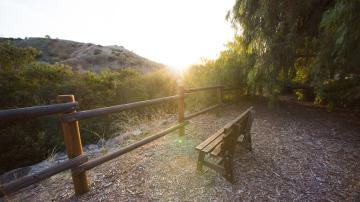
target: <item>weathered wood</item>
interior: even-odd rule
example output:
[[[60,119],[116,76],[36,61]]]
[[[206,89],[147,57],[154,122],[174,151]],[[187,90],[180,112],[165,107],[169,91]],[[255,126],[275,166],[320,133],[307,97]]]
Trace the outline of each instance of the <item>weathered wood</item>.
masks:
[[[75,167],[87,161],[88,159],[89,158],[85,155],[81,155],[76,157],[72,159],[70,159],[55,165],[49,168],[47,168],[37,173],[27,176],[21,178],[8,183],[4,184],[1,186],[3,191],[8,195],[18,191],[21,189],[39,182],[43,180],[61,172]]]
[[[233,120],[224,126],[224,130],[225,129],[232,127],[235,123],[239,123],[243,121],[247,118],[248,114],[252,109],[253,111],[253,107],[252,106],[250,107],[245,111]]]
[[[78,102],[74,102],[70,103],[66,103],[47,105],[36,106],[23,108],[0,110],[0,122],[10,121],[14,121],[30,119],[39,117],[44,116],[67,112],[75,110],[78,106]]]
[[[252,151],[252,142],[251,133],[251,129],[255,114],[255,111],[253,110],[251,110],[249,115],[245,131],[245,133],[243,141],[246,146],[247,149],[251,151]]]
[[[218,160],[216,162],[217,165],[221,165],[223,163],[224,159],[225,158],[219,157],[218,156]]]
[[[85,119],[101,116],[113,113],[115,113],[127,110],[132,109],[138,108],[151,105],[158,104],[175,100],[179,98],[179,95],[174,95],[176,96],[172,96],[154,99],[125,104],[112,106],[110,107],[106,107],[82,111],[70,114],[64,115],[62,118],[63,121],[67,121],[67,122]]]
[[[210,154],[215,157],[218,157],[221,152],[221,149],[222,145],[220,144],[218,144],[213,150]]]
[[[184,122],[185,120],[185,103],[184,86],[180,85],[178,85],[178,90],[177,88],[179,98],[178,99],[178,123],[180,124]],[[185,135],[185,128],[183,127],[179,129],[179,136],[181,136]]]
[[[233,173],[233,168],[232,164],[233,156],[233,151],[227,150],[225,155],[224,158],[224,172],[223,174],[226,179],[230,182],[232,183],[234,182]]]
[[[231,127],[230,129],[225,129],[224,128],[223,133],[222,133],[218,136],[205,147],[201,150],[207,153],[212,152],[219,144],[223,142],[223,141],[226,136],[227,135],[232,132],[232,131]]]
[[[205,156],[205,153],[201,151],[199,153],[197,165],[197,169],[198,171],[202,171],[203,164]]]
[[[207,139],[198,145],[196,147],[197,150],[201,150],[216,139],[219,136],[223,133],[225,129],[228,129],[238,122],[244,121],[247,115],[248,112],[254,108],[251,107],[237,117],[232,121],[227,124],[222,128],[220,129],[215,133]]]
[[[149,100],[126,104],[76,112],[78,104],[75,100],[73,95],[60,95],[56,98],[59,104],[39,106],[18,109],[4,110],[0,111],[0,121],[17,120],[49,115],[59,113],[65,113],[62,117],[62,125],[64,136],[64,140],[69,160],[61,164],[45,170],[38,173],[1,186],[2,190],[11,193],[30,185],[64,170],[72,168],[72,176],[76,195],[87,192],[89,188],[87,178],[85,171],[106,162],[132,150],[161,137],[175,130],[179,129],[181,135],[185,133],[184,126],[189,123],[186,120],[221,106],[223,86],[217,86],[202,88],[191,89],[185,90],[183,86],[179,86],[178,91],[178,95]],[[178,117],[179,124],[155,135],[149,137],[104,156],[92,160],[88,162],[84,163],[87,159],[83,154],[78,120],[90,118],[109,114],[131,109],[172,101],[178,99],[179,114]],[[190,93],[207,90],[217,90],[220,104],[202,110],[187,117],[184,116],[185,108],[184,98]],[[205,147],[211,144],[217,145],[217,139],[219,135],[225,135],[220,133],[206,144]],[[209,163],[204,161],[206,152],[203,152],[199,162]],[[221,166],[215,165],[214,169],[222,170]]]
[[[229,182],[233,183],[233,169],[232,164],[234,152],[237,144],[237,140],[240,135],[245,127],[243,125],[246,123],[242,123],[244,124],[242,125],[234,124],[232,129],[234,129],[224,137],[223,143],[221,146],[221,153],[223,153],[224,161],[224,167],[225,169],[224,176]]]
[[[204,141],[198,145],[196,147],[197,150],[201,150],[213,141],[224,132],[224,129],[222,128],[220,129],[211,136]]]
[[[63,120],[61,124],[62,126],[64,136],[64,140],[67,153],[69,159],[71,159],[81,155],[83,154],[82,146],[78,121],[65,122]],[[76,173],[72,172],[72,177],[74,185],[75,193],[78,194],[82,194],[88,191],[89,189],[88,184],[88,180],[85,172]],[[75,102],[75,99],[73,95],[59,95],[56,100],[60,103],[71,102]],[[75,109],[73,111],[69,113],[75,113]]]
[[[178,124],[163,131],[157,134],[148,137],[135,143],[129,145],[125,147],[100,157],[91,160],[81,165],[75,169],[74,170],[75,173],[83,172],[83,171],[91,169],[106,162],[118,157],[133,150],[157,139],[178,129],[183,127],[189,123],[190,122],[186,121],[184,123]]]
[[[196,148],[199,152],[198,167],[206,166],[219,172],[223,174],[228,181],[233,182],[234,180],[232,164],[234,152],[237,144],[239,136],[243,134],[245,140],[246,138],[246,143],[249,143],[249,135],[250,137],[250,145],[251,141],[250,130],[254,112],[250,106],[247,110],[231,121],[222,128],[203,142],[199,144]],[[222,168],[220,165],[210,163],[205,160],[205,155],[210,153],[213,156],[220,157],[224,165]]]
[[[216,146],[220,144],[222,142],[225,135],[225,132],[223,133],[215,139],[209,144],[204,148],[201,150],[203,151],[207,153],[208,153],[214,150]]]
[[[219,85],[220,86],[205,87],[198,88],[194,88],[186,89],[185,92],[187,93],[191,93],[201,91],[214,90],[219,88],[223,88],[223,86]]]
[[[188,120],[195,117],[210,111],[222,106],[221,104],[217,104],[217,105],[212,106],[204,109],[200,111],[196,112],[185,117],[185,120]]]

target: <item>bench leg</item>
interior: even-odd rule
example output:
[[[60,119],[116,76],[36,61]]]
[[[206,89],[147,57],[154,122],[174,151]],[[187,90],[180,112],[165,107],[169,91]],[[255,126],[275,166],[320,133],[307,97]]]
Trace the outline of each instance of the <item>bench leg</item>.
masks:
[[[252,143],[250,131],[246,131],[246,133],[244,137],[243,143],[244,143],[243,145],[250,151],[252,151]]]
[[[230,153],[226,154],[224,158],[225,158],[224,161],[224,176],[229,182],[234,183],[233,171],[232,160],[232,154],[228,154]]]
[[[202,170],[204,160],[205,156],[205,153],[201,151],[199,153],[197,165],[197,170],[201,172]]]

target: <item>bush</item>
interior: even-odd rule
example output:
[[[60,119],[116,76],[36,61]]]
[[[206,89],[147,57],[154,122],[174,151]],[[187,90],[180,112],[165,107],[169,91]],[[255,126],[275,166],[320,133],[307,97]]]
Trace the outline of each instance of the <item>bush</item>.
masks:
[[[48,104],[56,103],[56,96],[62,94],[73,94],[80,105],[81,110],[121,104],[171,95],[175,94],[175,78],[166,70],[162,69],[146,74],[142,74],[132,69],[128,68],[118,71],[114,71],[106,70],[99,73],[89,72],[80,73],[72,71],[70,67],[58,64],[54,65],[36,63],[26,61],[21,64],[13,61],[9,67],[0,69],[0,94],[5,96],[0,97],[0,103],[1,109],[6,109]],[[0,150],[1,154],[0,159],[0,173],[20,166],[24,166],[38,162],[47,157],[54,149],[60,150],[64,148],[61,127],[60,129],[58,116],[52,116],[20,123],[0,124]],[[122,130],[125,122],[131,122],[128,117],[140,117],[147,116],[153,112],[149,107],[135,111],[107,116],[96,119],[92,119],[80,122],[81,135],[85,144],[96,143],[100,137],[96,134],[102,134],[106,138],[117,132]],[[163,109],[168,110],[174,106],[164,106]],[[18,64],[16,68],[12,68],[14,64]]]

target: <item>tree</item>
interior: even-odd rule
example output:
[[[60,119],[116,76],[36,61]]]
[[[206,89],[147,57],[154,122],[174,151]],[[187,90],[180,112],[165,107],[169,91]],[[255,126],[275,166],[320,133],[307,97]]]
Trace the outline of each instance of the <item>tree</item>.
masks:
[[[330,95],[332,90],[342,91],[344,95],[349,95],[346,100],[356,100],[360,99],[359,93],[350,95],[349,90],[354,91],[359,90],[360,59],[357,55],[360,48],[359,42],[360,36],[360,1],[338,0],[316,0],[310,1],[294,0],[290,1],[284,0],[259,0],[255,1],[243,0],[237,0],[232,10],[228,13],[227,17],[241,34],[234,41],[228,52],[231,50],[242,51],[241,55],[247,55],[248,65],[246,74],[240,75],[239,79],[247,79],[254,88],[264,89],[275,97],[284,87],[292,83],[299,82],[312,87],[320,100],[335,100]],[[328,85],[337,85],[342,83],[344,88],[333,88]],[[236,63],[236,56],[228,63]],[[342,97],[339,95],[334,98]]]

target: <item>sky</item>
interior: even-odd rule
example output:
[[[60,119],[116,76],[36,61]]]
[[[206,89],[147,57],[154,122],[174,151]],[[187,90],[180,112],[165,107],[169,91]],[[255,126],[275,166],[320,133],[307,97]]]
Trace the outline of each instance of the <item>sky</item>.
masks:
[[[200,62],[202,58],[215,59],[220,51],[224,49],[224,45],[233,38],[234,32],[229,22],[225,21],[225,15],[233,6],[235,0],[104,0],[100,1],[84,0],[63,0],[59,1],[51,0],[0,0],[0,37],[42,37],[46,35],[55,38],[106,45],[120,45],[140,55],[155,61],[178,68],[184,68],[192,64]]]

